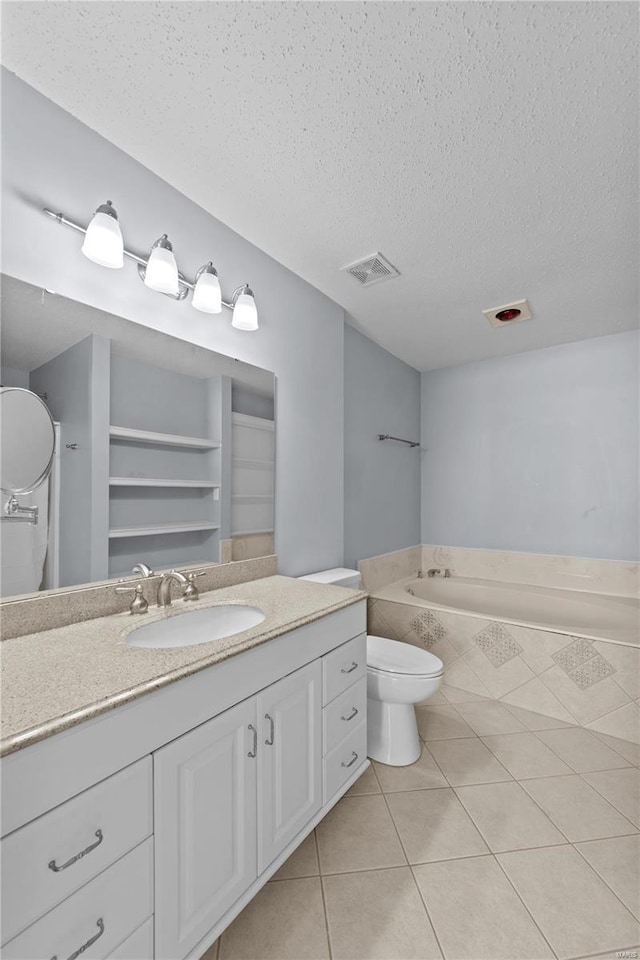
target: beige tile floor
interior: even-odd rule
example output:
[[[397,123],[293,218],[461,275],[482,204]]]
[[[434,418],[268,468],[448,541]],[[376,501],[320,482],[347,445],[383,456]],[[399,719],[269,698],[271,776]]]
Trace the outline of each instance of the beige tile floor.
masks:
[[[394,768],[374,763],[211,948],[202,960],[299,960],[319,958],[338,960],[499,960],[593,957],[640,956],[640,776],[637,753],[620,741],[453,689],[433,703],[418,708],[419,729],[424,742],[421,759],[410,767]]]

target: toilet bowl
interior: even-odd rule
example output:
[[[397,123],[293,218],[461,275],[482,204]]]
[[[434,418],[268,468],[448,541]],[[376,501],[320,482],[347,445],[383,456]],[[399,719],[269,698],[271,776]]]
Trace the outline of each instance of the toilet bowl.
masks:
[[[367,753],[370,758],[389,765],[400,766],[412,764],[420,757],[421,749],[418,733],[414,705],[430,698],[440,686],[444,668],[441,660],[427,651],[406,643],[379,636],[367,636]],[[300,579],[358,589],[361,584],[359,572],[351,569],[335,568],[300,577]]]
[[[425,701],[435,693],[440,685],[444,669],[442,661],[432,654],[407,643],[383,637],[368,635],[367,641],[367,752],[369,757],[382,763],[397,766],[413,764],[420,756],[421,750],[415,713],[415,704]]]

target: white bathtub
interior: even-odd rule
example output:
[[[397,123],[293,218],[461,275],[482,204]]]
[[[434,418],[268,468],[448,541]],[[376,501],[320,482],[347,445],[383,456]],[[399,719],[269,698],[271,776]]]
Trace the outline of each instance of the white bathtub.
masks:
[[[561,589],[452,576],[403,580],[375,592],[374,596],[388,600],[445,609],[452,612],[462,612],[521,625],[596,639],[606,639],[637,646],[640,642],[640,601],[635,599]]]

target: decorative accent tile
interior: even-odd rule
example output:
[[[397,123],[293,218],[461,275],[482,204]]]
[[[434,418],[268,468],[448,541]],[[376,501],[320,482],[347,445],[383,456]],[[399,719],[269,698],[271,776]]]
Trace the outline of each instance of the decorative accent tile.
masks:
[[[439,641],[447,637],[447,630],[435,614],[430,611],[427,611],[414,618],[411,622],[411,627],[416,634],[422,641],[426,647],[430,647],[434,645]]]
[[[586,662],[595,656],[596,652],[591,641],[583,638],[573,638],[573,642],[558,651],[552,655],[552,659],[567,673]]]
[[[600,655],[596,655],[587,663],[568,673],[569,676],[581,690],[587,689],[595,683],[616,672],[615,668]]]
[[[573,642],[552,655],[552,658],[556,663],[582,691],[616,672],[616,668],[598,653],[592,642],[583,638],[574,638]]]
[[[492,622],[474,637],[474,642],[483,652],[492,665],[497,668],[501,666],[522,652],[521,647],[501,623],[497,622]]]
[[[520,653],[522,649],[519,645],[513,638],[510,637],[501,641],[489,649],[484,651],[487,657],[494,667],[498,667],[509,661]]]

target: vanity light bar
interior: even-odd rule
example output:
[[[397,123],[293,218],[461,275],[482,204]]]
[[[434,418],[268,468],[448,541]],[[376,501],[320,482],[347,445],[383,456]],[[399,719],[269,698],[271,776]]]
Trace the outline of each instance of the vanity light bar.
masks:
[[[253,330],[258,328],[257,312],[249,284],[243,284],[234,290],[230,302],[220,298],[220,309],[206,312],[219,312],[223,306],[233,311],[232,325],[238,329]],[[144,258],[122,247],[122,256],[136,262],[140,279],[145,283],[148,265],[156,250],[160,249],[172,256],[172,249],[166,234],[155,242],[148,258]],[[178,293],[159,291],[173,299],[181,301],[185,299],[190,291],[194,291],[200,277],[204,274],[217,277],[217,273],[210,261],[198,271],[195,281],[191,282],[178,270],[177,273]],[[91,224],[86,227],[51,209],[43,208],[43,212],[59,224],[66,226],[86,236]],[[111,217],[117,225],[117,216],[109,201],[97,209],[94,220],[98,217]],[[103,264],[115,266],[118,264]]]

